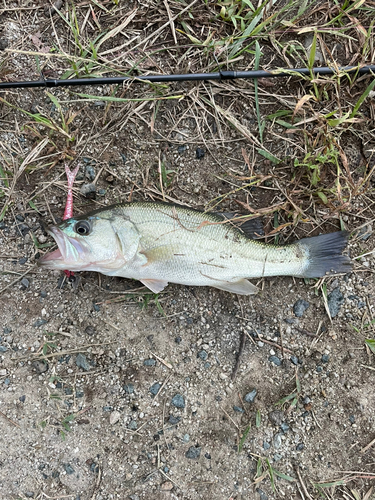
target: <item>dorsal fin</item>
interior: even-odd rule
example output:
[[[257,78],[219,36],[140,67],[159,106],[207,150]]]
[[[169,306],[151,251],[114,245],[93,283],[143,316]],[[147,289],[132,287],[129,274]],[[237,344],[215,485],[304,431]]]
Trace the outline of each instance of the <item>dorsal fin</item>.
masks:
[[[263,222],[260,217],[245,219],[243,214],[236,212],[222,212],[220,213],[216,213],[216,215],[221,216],[229,221],[231,225],[235,226],[239,230],[246,236],[251,239],[258,239],[263,237],[265,233],[264,232]]]

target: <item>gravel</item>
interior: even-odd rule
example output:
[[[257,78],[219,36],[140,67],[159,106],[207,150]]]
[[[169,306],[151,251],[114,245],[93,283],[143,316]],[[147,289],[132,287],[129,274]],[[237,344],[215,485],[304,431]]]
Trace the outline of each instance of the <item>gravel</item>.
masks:
[[[249,393],[247,393],[244,397],[245,402],[249,403],[253,403],[257,395],[257,391],[254,387]]]
[[[135,420],[131,420],[129,424],[128,423],[128,428],[131,430],[137,430],[138,426],[137,422]]]
[[[160,389],[161,385],[160,383],[154,383],[150,388],[149,390],[151,394],[153,394],[155,396],[157,395]]]
[[[124,385],[123,388],[125,392],[125,393],[129,394],[133,394],[134,392],[134,384],[130,383],[128,383]]]
[[[260,500],[268,500],[269,497],[267,495],[262,489],[258,488],[257,487],[256,492],[259,494]]]
[[[327,300],[331,318],[332,318],[336,317],[340,310],[340,309],[344,302],[344,298],[339,287],[337,287],[328,295]]]
[[[35,360],[32,362],[32,366],[36,373],[39,374],[45,373],[48,369],[49,367],[48,363],[45,362],[40,360]]]
[[[176,417],[172,415],[169,415],[168,422],[169,423],[172,425],[177,425],[180,421],[181,420],[180,417]]]
[[[203,159],[205,155],[205,149],[201,148],[198,147],[196,150],[196,158],[199,159]]]
[[[156,360],[151,358],[149,359],[144,360],[143,365],[146,366],[155,366],[156,364]]]
[[[66,463],[67,464],[63,464],[65,470],[68,475],[72,475],[75,471],[71,465]]]
[[[86,356],[80,353],[76,355],[76,363],[77,367],[81,368],[85,371],[89,371],[91,367],[91,366],[86,357]]]
[[[285,418],[285,415],[283,411],[279,410],[273,410],[275,411],[271,411],[268,415],[268,417],[272,424],[279,426],[281,425]]]
[[[93,166],[91,165],[86,165],[85,170],[85,174],[86,178],[90,181],[90,184],[93,180],[94,182],[95,176],[95,170]]]
[[[48,323],[48,321],[44,319],[39,319],[35,321],[32,326],[36,328],[40,328],[39,327],[44,325]]]
[[[281,447],[282,443],[282,438],[281,440],[282,433],[276,433],[273,438],[273,445],[275,449],[279,449]]]
[[[191,459],[198,459],[201,453],[201,448],[198,446],[191,446],[187,451],[185,454],[186,458]]]
[[[81,194],[87,198],[88,199],[95,199],[96,197],[96,187],[94,183],[85,183],[87,184],[83,184],[80,189]]]
[[[285,422],[282,422],[280,426],[280,428],[283,434],[287,433],[290,429],[289,425]]]
[[[302,299],[300,299],[296,301],[293,307],[293,311],[296,317],[302,317],[305,311],[309,308],[310,304],[310,303]]]
[[[274,355],[270,355],[272,356],[269,356],[268,360],[277,366],[281,366],[282,362],[281,359]]]
[[[27,278],[23,278],[21,281],[21,284],[24,289],[25,289],[29,288],[30,282]]]
[[[290,357],[290,361],[296,366],[299,364],[299,360],[297,356],[293,355]]]
[[[204,361],[207,359],[208,355],[208,353],[204,350],[202,350],[198,352],[197,357]]]
[[[174,407],[182,409],[185,408],[185,401],[183,396],[179,394],[176,394],[172,399],[172,401],[171,401]]]

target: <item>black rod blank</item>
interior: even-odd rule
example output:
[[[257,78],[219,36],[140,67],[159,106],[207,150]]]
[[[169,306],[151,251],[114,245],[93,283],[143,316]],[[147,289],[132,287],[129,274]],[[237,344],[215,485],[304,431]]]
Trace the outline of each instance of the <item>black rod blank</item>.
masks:
[[[364,67],[352,66],[339,67],[338,71],[331,67],[303,68],[283,69],[271,71],[260,70],[244,71],[223,71],[211,73],[174,74],[164,75],[152,75],[132,77],[128,76],[90,78],[60,79],[49,79],[34,81],[0,82],[0,89],[34,88],[41,87],[47,88],[86,85],[100,85],[121,84],[128,81],[146,81],[158,83],[169,82],[196,81],[221,80],[247,79],[266,78],[287,77],[295,75],[303,75],[310,76],[311,74],[318,75],[333,75],[344,72],[354,75],[375,74],[375,65],[362,66]]]

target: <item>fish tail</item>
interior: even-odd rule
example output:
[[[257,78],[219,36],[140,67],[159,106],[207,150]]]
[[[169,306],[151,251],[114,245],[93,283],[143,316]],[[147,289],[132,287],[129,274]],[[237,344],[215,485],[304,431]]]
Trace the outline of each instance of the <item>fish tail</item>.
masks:
[[[300,240],[297,245],[302,247],[307,256],[308,264],[303,273],[302,277],[311,278],[321,277],[329,273],[347,273],[351,271],[352,267],[352,263],[349,257],[341,254],[348,242],[348,234],[345,230],[333,233],[325,234]]]

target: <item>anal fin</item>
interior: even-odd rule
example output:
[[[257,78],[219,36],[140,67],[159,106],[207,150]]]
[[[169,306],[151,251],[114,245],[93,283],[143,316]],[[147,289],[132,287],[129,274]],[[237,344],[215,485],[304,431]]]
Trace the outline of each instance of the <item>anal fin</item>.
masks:
[[[250,295],[258,293],[258,288],[246,279],[241,279],[236,282],[219,281],[211,285],[219,289],[233,293],[241,295]]]
[[[142,279],[141,282],[142,283],[154,293],[158,293],[162,291],[168,284],[168,282],[164,280],[150,279]]]

